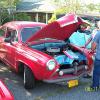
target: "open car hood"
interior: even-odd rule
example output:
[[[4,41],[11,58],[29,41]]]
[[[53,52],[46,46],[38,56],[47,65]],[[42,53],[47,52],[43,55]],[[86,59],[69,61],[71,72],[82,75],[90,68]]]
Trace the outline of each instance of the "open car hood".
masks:
[[[83,21],[83,19],[82,19],[76,15],[74,14],[68,14],[55,21],[47,25],[42,29],[36,33],[25,42],[30,42],[44,38],[52,38],[61,40],[65,40],[69,38],[71,34],[77,30],[81,23],[82,24],[87,22]]]

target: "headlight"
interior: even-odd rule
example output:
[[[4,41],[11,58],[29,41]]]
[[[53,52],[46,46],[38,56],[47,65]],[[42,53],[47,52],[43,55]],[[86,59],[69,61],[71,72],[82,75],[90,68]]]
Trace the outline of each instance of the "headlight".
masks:
[[[47,62],[47,66],[48,70],[53,70],[55,68],[56,64],[54,60],[50,60]]]

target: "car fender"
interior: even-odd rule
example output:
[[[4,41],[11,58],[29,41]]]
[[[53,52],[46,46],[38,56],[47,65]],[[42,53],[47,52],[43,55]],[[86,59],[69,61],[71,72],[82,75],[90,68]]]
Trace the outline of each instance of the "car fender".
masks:
[[[0,79],[0,100],[14,100],[14,98],[12,94],[5,85]]]

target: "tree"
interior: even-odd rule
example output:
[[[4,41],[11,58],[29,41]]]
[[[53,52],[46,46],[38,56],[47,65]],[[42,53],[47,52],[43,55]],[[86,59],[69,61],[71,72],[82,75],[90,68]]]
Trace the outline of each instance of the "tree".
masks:
[[[87,8],[91,11],[94,11],[96,9],[95,4],[91,3],[88,5],[87,4]]]
[[[16,8],[16,4],[20,2],[22,0],[0,0],[0,24],[2,24],[6,21],[12,20],[13,18],[13,11],[12,11],[15,6]]]
[[[7,7],[16,6],[16,4],[20,2],[22,0],[0,0],[0,7],[7,8]]]
[[[58,9],[62,9],[66,12],[76,12],[81,9],[81,5],[79,0],[53,0],[53,1],[58,7]]]
[[[26,14],[28,13],[19,13],[15,15],[15,19],[18,20],[22,20],[26,21],[31,20],[31,17]]]
[[[48,21],[51,22],[55,20],[56,20],[58,14],[59,15],[60,15],[73,12],[74,13],[78,13],[81,9],[81,5],[79,1],[80,0],[73,0],[75,1],[71,0],[53,0],[55,4],[56,4],[58,5],[58,9],[55,10],[53,16],[52,14],[52,18]],[[63,3],[62,4],[62,2],[63,2]]]
[[[96,9],[100,14],[100,3],[96,5]]]

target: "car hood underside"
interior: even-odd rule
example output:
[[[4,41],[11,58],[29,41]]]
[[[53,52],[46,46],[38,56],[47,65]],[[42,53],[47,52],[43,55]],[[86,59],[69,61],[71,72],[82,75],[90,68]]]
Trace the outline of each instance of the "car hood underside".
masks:
[[[26,42],[30,42],[44,38],[52,38],[61,40],[65,40],[69,38],[71,34],[77,30],[79,28],[80,24],[81,24],[85,22],[79,17],[74,14],[68,14],[55,21],[47,25],[42,29],[35,34],[26,41]]]

